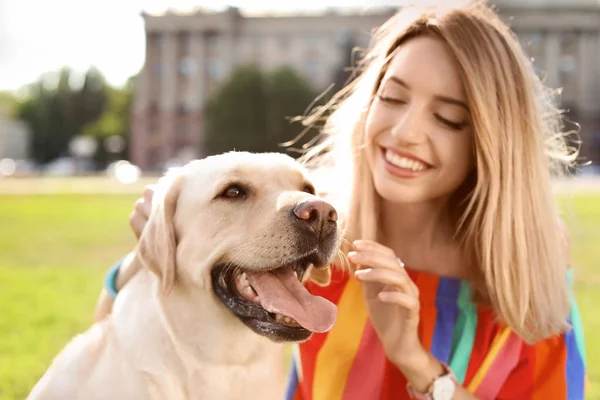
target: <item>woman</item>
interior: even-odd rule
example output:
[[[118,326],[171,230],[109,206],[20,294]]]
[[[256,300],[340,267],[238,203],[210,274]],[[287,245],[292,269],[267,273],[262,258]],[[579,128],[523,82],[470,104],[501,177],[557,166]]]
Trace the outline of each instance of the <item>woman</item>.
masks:
[[[363,61],[361,74],[326,106],[308,119],[308,124],[323,117],[328,110],[335,110],[326,122],[324,140],[303,157],[325,180],[324,187],[331,188],[331,199],[344,216],[347,245],[327,287],[308,284],[310,290],[338,304],[338,319],[333,329],[295,347],[287,398],[308,400],[369,399],[584,399],[585,365],[583,339],[577,307],[572,295],[567,243],[551,191],[551,176],[573,160],[560,133],[560,116],[547,99],[529,61],[508,28],[486,6],[476,3],[461,7],[442,9],[404,9],[384,24],[375,35],[371,51]],[[147,204],[140,203],[130,222],[139,233],[147,217]]]

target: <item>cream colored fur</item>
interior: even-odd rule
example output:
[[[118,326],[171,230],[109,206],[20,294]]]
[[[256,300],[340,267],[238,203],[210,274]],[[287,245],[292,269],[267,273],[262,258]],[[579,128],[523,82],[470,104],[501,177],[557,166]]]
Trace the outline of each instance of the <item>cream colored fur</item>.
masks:
[[[104,291],[100,297],[93,325],[85,332],[77,336],[61,351],[28,397],[32,400],[61,399],[77,400],[195,399],[210,400],[244,399],[279,400],[283,398],[287,367],[284,363],[283,346],[255,333],[238,320],[215,296],[211,288],[210,269],[218,262],[230,261],[246,267],[259,269],[289,256],[281,241],[291,230],[284,215],[293,203],[312,196],[301,191],[308,179],[304,171],[289,157],[277,154],[229,153],[193,162],[161,179],[153,201],[153,209],[137,248],[126,260],[119,277],[120,292],[114,304]],[[226,202],[213,200],[227,183],[239,180],[250,183],[257,194],[243,206],[233,207]],[[319,270],[321,284],[327,283],[328,274]]]

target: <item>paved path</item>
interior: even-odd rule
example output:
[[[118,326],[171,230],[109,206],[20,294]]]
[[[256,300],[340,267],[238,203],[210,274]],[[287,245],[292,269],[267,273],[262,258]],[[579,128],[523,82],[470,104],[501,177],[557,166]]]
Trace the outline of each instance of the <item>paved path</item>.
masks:
[[[104,176],[82,176],[78,177],[33,177],[11,178],[0,178],[0,195],[33,194],[133,194],[141,195],[145,186],[157,182],[159,176],[147,176],[131,184],[122,184],[115,179]],[[600,177],[585,177],[557,182],[555,186],[557,193],[589,193],[600,194]]]

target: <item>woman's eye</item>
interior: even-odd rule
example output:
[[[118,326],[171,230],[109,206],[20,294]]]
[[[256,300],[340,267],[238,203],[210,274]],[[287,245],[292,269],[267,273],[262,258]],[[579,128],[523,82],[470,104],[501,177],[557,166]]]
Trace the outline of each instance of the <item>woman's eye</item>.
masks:
[[[463,122],[454,122],[440,116],[436,114],[436,119],[445,125],[455,130],[461,130],[466,124]]]
[[[384,95],[378,95],[378,98],[382,101],[387,103],[396,104],[406,104],[406,102],[405,101],[398,98],[389,97]]]

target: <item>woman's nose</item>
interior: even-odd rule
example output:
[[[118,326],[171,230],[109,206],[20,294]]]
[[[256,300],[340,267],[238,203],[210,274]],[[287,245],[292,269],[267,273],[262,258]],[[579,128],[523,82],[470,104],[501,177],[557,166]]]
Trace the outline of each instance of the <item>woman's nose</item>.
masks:
[[[413,104],[404,111],[398,118],[391,131],[392,135],[399,141],[405,142],[409,144],[417,144],[422,143],[425,139],[426,114],[422,108],[415,104]]]

